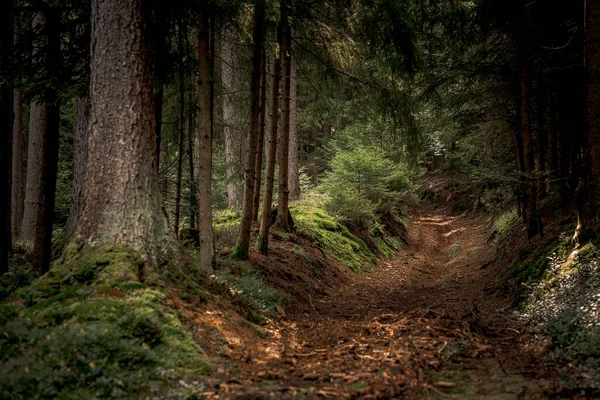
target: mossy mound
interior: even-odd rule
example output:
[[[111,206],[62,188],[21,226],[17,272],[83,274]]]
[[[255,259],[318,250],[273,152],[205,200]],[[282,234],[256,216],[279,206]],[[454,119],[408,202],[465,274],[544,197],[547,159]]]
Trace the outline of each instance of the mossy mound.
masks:
[[[94,249],[84,249],[76,245],[70,245],[61,259],[54,263],[50,272],[14,294],[0,306],[0,397],[8,399],[101,398],[136,398],[164,391],[174,379],[207,373],[210,369],[202,350],[184,330],[177,316],[166,305],[167,297],[156,288],[157,274],[147,267],[137,253],[121,246],[104,246]]]
[[[343,225],[321,208],[302,205],[289,208],[296,224],[298,233],[302,234],[319,243],[324,249],[332,254],[339,261],[354,271],[358,272],[375,263],[376,259],[375,255],[371,252],[363,240],[349,232],[348,228]]]

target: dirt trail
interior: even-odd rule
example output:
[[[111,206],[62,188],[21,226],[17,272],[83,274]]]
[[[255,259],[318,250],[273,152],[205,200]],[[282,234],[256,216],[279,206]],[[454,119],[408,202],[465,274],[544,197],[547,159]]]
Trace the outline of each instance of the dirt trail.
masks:
[[[547,398],[548,382],[542,379],[543,369],[536,358],[538,354],[535,349],[528,348],[519,327],[511,323],[505,312],[508,304],[486,291],[494,273],[487,267],[494,257],[494,249],[488,242],[490,227],[478,217],[452,215],[450,208],[421,203],[411,211],[410,244],[392,259],[382,260],[372,271],[355,276],[350,282],[324,297],[309,299],[309,312],[289,316],[268,326],[269,344],[250,357],[213,396],[223,398],[459,398],[530,399]]]

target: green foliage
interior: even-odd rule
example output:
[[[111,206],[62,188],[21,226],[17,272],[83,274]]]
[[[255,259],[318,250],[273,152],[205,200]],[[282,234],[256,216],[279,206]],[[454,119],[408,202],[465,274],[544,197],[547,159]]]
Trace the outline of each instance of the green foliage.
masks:
[[[10,257],[9,262],[9,271],[5,274],[0,276],[0,301],[3,301],[20,288],[30,285],[39,275],[36,271],[33,270],[31,265],[32,255],[32,250],[31,246],[23,242],[15,242],[13,245],[13,252]]]
[[[81,249],[76,245],[70,245],[63,258],[53,264],[51,271],[10,297],[26,301],[0,304],[0,346],[3,350],[0,356],[0,397],[8,399],[93,398],[113,398],[134,397],[161,391],[175,379],[192,374],[203,374],[211,370],[202,351],[184,330],[175,313],[166,306],[166,295],[148,286],[153,274],[147,270],[145,283],[139,280],[139,270],[143,262],[136,253],[120,246],[105,246],[95,249]]]
[[[359,145],[349,150],[339,149],[331,161],[331,171],[327,173],[322,183],[321,188],[330,198],[326,205],[327,210],[333,214],[338,215],[346,222],[361,227],[367,227],[371,225],[378,214],[395,210],[399,204],[400,197],[399,192],[410,188],[409,172],[405,165],[396,163],[387,158],[382,150],[378,148]]]
[[[332,254],[337,260],[351,269],[357,272],[364,270],[367,266],[372,265],[375,261],[375,255],[369,250],[364,241],[349,232],[347,228],[323,209],[306,205],[299,205],[297,206],[292,206],[290,210],[295,221],[298,232],[319,243],[324,249]]]
[[[498,245],[504,241],[513,231],[515,227],[517,227],[520,222],[520,218],[516,211],[509,211],[500,215],[494,222],[495,235],[494,240],[494,244]]]

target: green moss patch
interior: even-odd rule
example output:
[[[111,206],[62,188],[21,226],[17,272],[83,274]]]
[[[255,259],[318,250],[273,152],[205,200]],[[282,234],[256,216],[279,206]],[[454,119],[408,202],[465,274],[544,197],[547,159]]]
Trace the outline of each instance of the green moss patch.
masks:
[[[0,306],[0,397],[8,399],[101,398],[134,398],[162,391],[177,379],[192,375],[206,374],[211,369],[202,350],[185,331],[175,313],[166,304],[167,297],[151,284],[157,279],[156,273],[146,266],[138,254],[120,246],[103,246],[89,251],[70,244],[62,258],[53,264],[50,272],[14,294]]]
[[[296,224],[298,232],[319,243],[325,250],[329,252],[339,261],[354,271],[358,272],[373,264],[376,260],[375,256],[369,249],[363,240],[350,233],[348,229],[325,211],[320,208],[303,205],[291,207],[290,210]]]

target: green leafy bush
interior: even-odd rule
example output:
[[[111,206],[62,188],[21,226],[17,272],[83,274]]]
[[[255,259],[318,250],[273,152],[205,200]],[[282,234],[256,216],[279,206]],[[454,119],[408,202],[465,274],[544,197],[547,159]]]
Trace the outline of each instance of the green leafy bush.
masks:
[[[330,196],[330,201],[325,205],[328,211],[341,217],[345,222],[367,228],[376,218],[378,214],[395,210],[399,206],[400,192],[410,187],[409,171],[405,165],[392,162],[380,148],[359,145],[353,149],[345,150],[339,149],[331,161],[331,169],[326,175],[321,185],[321,189]]]

